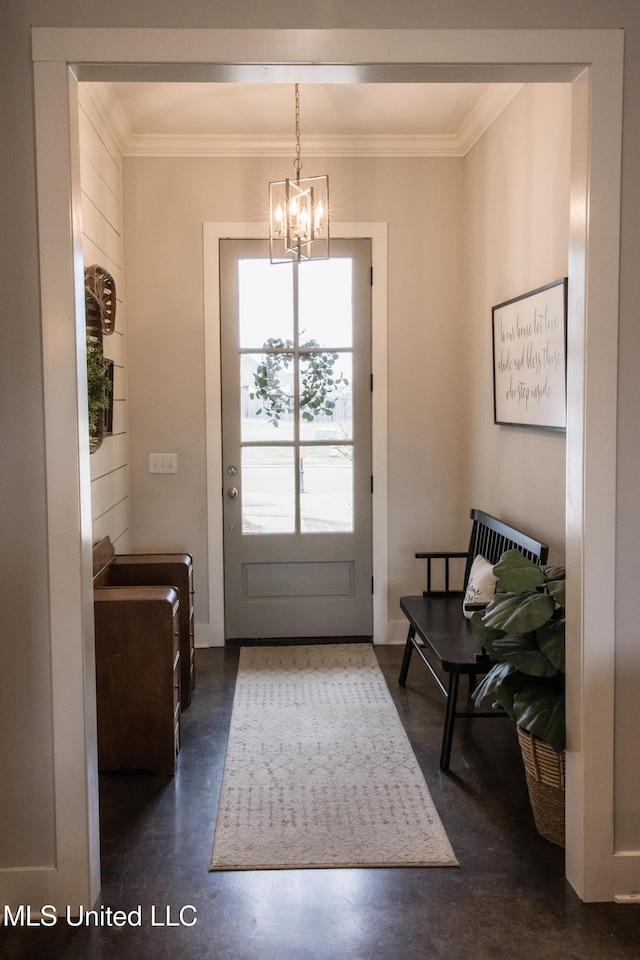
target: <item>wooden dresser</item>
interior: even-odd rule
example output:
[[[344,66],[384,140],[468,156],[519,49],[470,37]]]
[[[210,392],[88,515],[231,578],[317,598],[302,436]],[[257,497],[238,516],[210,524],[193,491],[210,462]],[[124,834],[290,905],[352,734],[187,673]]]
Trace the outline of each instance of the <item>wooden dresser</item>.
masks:
[[[139,769],[170,776],[175,773],[180,741],[180,649],[179,594],[172,586],[97,586],[94,590],[98,749],[100,770]]]
[[[194,646],[194,611],[193,566],[192,557],[188,554],[160,554],[124,555],[116,554],[109,568],[109,583],[113,585],[171,585],[177,589],[180,601],[181,707],[184,711],[191,703],[192,693],[195,685]]]
[[[183,712],[190,705],[195,684],[194,649],[194,609],[193,564],[192,557],[187,553],[116,554],[110,539],[106,537],[94,546],[94,585],[107,586],[173,586],[178,592],[180,604],[181,704]]]

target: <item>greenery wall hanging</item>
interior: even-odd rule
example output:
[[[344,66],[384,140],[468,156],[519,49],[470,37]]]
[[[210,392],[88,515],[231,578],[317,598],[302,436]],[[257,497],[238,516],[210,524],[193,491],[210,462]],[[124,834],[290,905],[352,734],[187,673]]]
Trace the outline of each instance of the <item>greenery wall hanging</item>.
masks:
[[[88,409],[90,444],[90,453],[94,453],[102,443],[105,427],[105,416],[111,407],[113,384],[111,373],[112,363],[104,357],[102,341],[104,335],[111,335],[115,329],[116,297],[115,284],[110,274],[101,266],[94,264],[85,268],[85,302]]]
[[[109,406],[112,392],[112,385],[109,373],[109,363],[105,360],[102,345],[96,337],[89,334],[87,338],[87,368],[88,390],[89,433],[96,434],[102,416]]]
[[[320,345],[314,338],[301,343],[301,351],[308,350],[300,353],[300,415],[306,422],[311,422],[321,415],[332,417],[335,410],[335,400],[331,397],[339,386],[348,384],[348,380],[341,374],[336,374],[334,367],[339,357],[339,353],[318,351]],[[250,398],[259,400],[263,405],[256,410],[256,417],[263,413],[276,428],[282,419],[294,413],[294,397],[288,388],[282,373],[289,370],[293,362],[293,352],[275,352],[293,349],[293,341],[279,338],[269,338],[262,347],[268,351],[255,370],[254,377],[255,389],[250,392]]]

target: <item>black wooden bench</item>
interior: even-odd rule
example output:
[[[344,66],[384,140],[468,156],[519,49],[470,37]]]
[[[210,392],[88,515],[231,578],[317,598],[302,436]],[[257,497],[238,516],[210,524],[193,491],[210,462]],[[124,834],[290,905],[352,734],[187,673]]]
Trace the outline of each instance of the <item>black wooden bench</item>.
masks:
[[[474,559],[480,555],[494,566],[506,550],[516,548],[532,561],[545,565],[548,557],[548,546],[482,511],[471,510],[472,529],[468,551],[462,552],[418,552],[415,557],[427,560],[427,586],[422,596],[405,596],[400,599],[400,607],[410,623],[399,679],[400,685],[405,686],[412,653],[415,649],[447,700],[440,761],[441,769],[448,770],[455,719],[463,717],[473,719],[505,716],[503,711],[457,710],[460,675],[468,675],[470,690],[475,688],[477,677],[490,671],[492,662],[477,641],[463,612],[463,603]],[[452,561],[465,562],[462,589],[451,589]],[[449,676],[446,687],[437,670]],[[440,577],[440,590],[433,586],[435,577]]]

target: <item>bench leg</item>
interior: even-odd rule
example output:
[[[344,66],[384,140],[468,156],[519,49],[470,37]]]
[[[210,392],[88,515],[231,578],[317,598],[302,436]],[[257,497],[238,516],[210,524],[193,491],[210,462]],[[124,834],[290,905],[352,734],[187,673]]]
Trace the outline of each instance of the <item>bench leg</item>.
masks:
[[[405,686],[413,648],[413,642],[415,635],[415,630],[411,625],[408,632],[408,634],[404,654],[398,681],[401,686]]]
[[[440,768],[444,771],[448,770],[449,766],[458,695],[459,679],[460,675],[457,673],[451,673],[447,695],[447,701],[440,762]]]

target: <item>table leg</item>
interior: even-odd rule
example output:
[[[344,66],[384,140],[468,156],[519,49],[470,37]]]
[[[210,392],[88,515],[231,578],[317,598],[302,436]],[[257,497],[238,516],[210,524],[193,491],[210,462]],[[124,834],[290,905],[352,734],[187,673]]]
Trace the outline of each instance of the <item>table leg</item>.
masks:
[[[398,681],[400,685],[405,686],[413,648],[413,641],[415,637],[415,628],[410,626],[408,633],[404,654]]]

